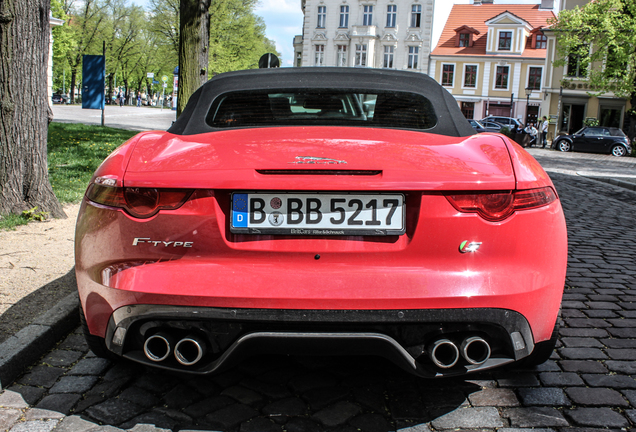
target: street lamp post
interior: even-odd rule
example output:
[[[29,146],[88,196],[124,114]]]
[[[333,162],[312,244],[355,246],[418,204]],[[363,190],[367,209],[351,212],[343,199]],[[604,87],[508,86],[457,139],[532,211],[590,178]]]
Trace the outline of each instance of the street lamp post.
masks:
[[[525,123],[528,124],[529,114],[529,98],[531,94],[533,89],[529,87],[528,87],[526,88],[525,89],[525,93],[527,98],[526,109],[526,119]]]

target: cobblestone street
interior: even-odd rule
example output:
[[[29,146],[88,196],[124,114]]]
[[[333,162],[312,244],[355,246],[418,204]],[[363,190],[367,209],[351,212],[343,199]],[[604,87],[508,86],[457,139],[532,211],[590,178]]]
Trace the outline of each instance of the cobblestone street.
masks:
[[[566,214],[569,237],[569,263],[562,309],[560,339],[552,359],[536,369],[500,369],[459,379],[425,380],[411,375],[379,358],[314,358],[266,356],[253,358],[224,373],[205,377],[170,374],[121,361],[113,362],[99,358],[90,353],[78,328],[12,384],[7,383],[0,397],[0,430],[21,431],[114,431],[122,429],[138,432],[177,430],[260,432],[311,432],[326,431],[353,432],[479,430],[511,432],[527,428],[558,431],[629,430],[636,426],[636,226],[636,192],[576,175],[550,172]],[[634,169],[632,158],[625,168]]]

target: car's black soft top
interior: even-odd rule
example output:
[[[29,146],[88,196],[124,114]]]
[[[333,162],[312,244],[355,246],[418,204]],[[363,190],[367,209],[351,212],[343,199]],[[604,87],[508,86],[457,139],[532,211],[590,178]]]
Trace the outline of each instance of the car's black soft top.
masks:
[[[443,135],[461,137],[475,134],[474,130],[461,112],[455,100],[449,92],[427,75],[413,72],[378,69],[311,67],[295,68],[258,69],[230,72],[217,75],[199,88],[191,97],[181,115],[167,132],[180,135],[190,135],[216,131],[221,129],[210,126],[206,121],[206,117],[215,99],[219,96],[228,92],[276,89],[348,89],[372,91],[393,91],[419,94],[431,101],[437,116],[437,124],[426,132]]]

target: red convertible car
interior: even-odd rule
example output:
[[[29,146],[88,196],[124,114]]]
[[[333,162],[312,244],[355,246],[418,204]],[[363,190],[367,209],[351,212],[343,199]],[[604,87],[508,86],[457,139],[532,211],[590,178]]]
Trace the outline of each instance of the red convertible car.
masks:
[[[549,177],[528,153],[501,134],[476,134],[449,93],[426,75],[399,71],[344,68],[290,68],[231,72],[214,77],[191,97],[184,112],[168,131],[142,132],[122,145],[97,169],[83,200],[76,227],[76,269],[84,331],[91,349],[99,356],[120,356],[156,367],[202,374],[218,371],[253,353],[277,353],[379,355],[422,377],[465,374],[519,361],[534,365],[547,360],[554,348],[567,259],[566,229],[559,198]]]

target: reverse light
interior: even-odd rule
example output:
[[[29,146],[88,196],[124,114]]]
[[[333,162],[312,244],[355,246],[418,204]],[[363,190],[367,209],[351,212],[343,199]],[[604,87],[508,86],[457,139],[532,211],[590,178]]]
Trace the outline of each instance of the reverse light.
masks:
[[[118,187],[109,186],[102,184],[92,183],[89,187],[86,194],[87,198],[96,203],[111,207],[121,208],[133,217],[140,218],[147,218],[151,217],[161,210],[172,210],[177,209],[185,203],[193,192],[191,189],[169,189]]]
[[[486,220],[491,221],[501,221],[512,215],[515,211],[536,208],[548,205],[557,199],[556,194],[552,188],[548,187],[536,189],[490,193],[452,194],[445,196],[448,200],[458,211],[468,213],[477,213]]]

